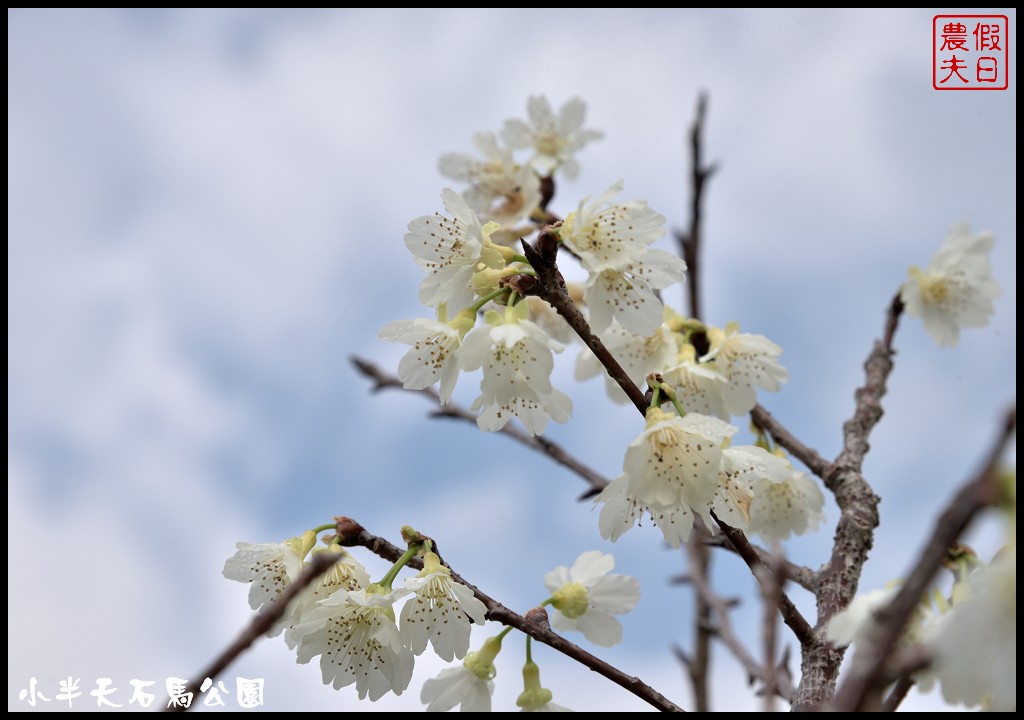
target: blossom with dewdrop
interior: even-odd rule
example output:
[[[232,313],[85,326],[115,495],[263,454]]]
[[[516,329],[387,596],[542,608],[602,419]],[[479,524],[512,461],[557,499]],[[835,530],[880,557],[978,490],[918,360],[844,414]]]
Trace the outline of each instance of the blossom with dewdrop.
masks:
[[[556,117],[547,98],[543,96],[530,96],[528,103],[529,124],[516,118],[507,120],[501,134],[504,141],[513,149],[533,149],[534,153],[529,160],[530,165],[542,175],[551,175],[558,169],[570,180],[577,176],[579,166],[573,155],[588,143],[603,137],[603,132],[583,128],[586,106],[580,98],[573,98],[564,104]]]
[[[446,153],[440,158],[439,169],[443,176],[469,183],[469,188],[462,193],[464,200],[478,215],[481,219],[494,221],[504,228],[511,227],[528,218],[541,203],[540,180],[528,165],[520,165],[514,161],[511,149],[501,147],[493,133],[479,133],[473,136],[473,142],[483,158],[463,153]]]
[[[414,654],[419,655],[425,650],[429,641],[439,657],[449,662],[456,658],[462,659],[468,651],[471,629],[471,621],[481,626],[484,622],[487,609],[466,586],[453,580],[449,569],[442,565],[436,553],[426,552],[423,559],[424,569],[414,578],[406,580],[406,588],[415,594],[404,604],[400,617],[400,629],[403,641]]]
[[[438,320],[424,318],[394,321],[384,326],[378,335],[381,339],[404,343],[412,347],[399,362],[398,375],[406,389],[420,390],[429,387],[440,380],[439,397],[442,403],[450,402],[459,372],[457,355],[462,339],[475,324],[476,314],[470,309],[463,310],[452,321],[447,321],[447,310],[444,302],[437,307]]]
[[[444,669],[436,678],[428,679],[422,687],[420,699],[427,707],[427,712],[445,712],[459,705],[462,712],[490,712],[496,672],[494,660],[501,649],[501,636],[486,639],[480,650],[468,653],[460,667]]]
[[[788,461],[758,446],[733,446],[723,449],[718,482],[711,508],[719,519],[736,528],[747,529],[751,521],[751,504],[759,492],[765,492],[773,485],[785,483],[795,473]]]
[[[628,447],[622,468],[628,480],[628,493],[644,505],[653,508],[664,508],[682,504],[700,513],[704,513],[713,499],[717,485],[724,441],[737,432],[737,428],[716,418],[693,413],[680,417],[652,406],[646,413],[646,429]]]
[[[960,599],[954,593],[954,606],[925,637],[925,642],[936,654],[930,671],[940,684],[943,698],[948,702],[982,707],[994,711],[1016,711],[1016,554],[1014,545],[1003,550],[991,563],[972,574],[966,581]]]
[[[550,604],[554,610],[551,625],[560,631],[579,630],[593,643],[606,647],[610,647],[622,641],[622,626],[613,616],[631,611],[639,601],[640,593],[639,583],[635,578],[620,574],[609,574],[614,567],[614,556],[596,551],[589,551],[581,554],[570,569],[560,566],[545,576],[545,585],[552,594]]]
[[[619,181],[593,200],[588,196],[581,201],[576,211],[568,214],[558,229],[559,236],[564,245],[576,255],[585,269],[591,273],[600,273],[606,270],[620,270],[639,261],[650,245],[665,235],[665,217],[656,212],[641,200],[615,203],[611,200],[624,189],[623,183]]]
[[[300,622],[288,631],[289,645],[297,645],[298,663],[307,663],[314,657],[319,656],[324,683],[332,685],[336,689],[355,683],[359,699],[369,698],[374,702],[391,690],[398,696],[410,685],[415,655],[403,644],[400,632],[395,622],[394,602],[408,593],[406,589],[388,590],[372,583],[368,588],[351,591],[339,591],[320,601],[317,607],[305,613]]]
[[[653,524],[661,531],[666,542],[676,549],[689,538],[694,522],[694,513],[687,505],[678,502],[662,505],[655,503],[643,503],[629,493],[629,479],[623,475],[610,482],[596,497],[594,503],[603,505],[599,517],[599,531],[604,538],[614,542],[623,534],[640,523],[645,515],[649,516]]]
[[[248,597],[250,607],[254,610],[259,610],[272,603],[282,594],[286,586],[300,574],[303,566],[303,560],[316,543],[316,534],[307,530],[303,535],[278,543],[237,543],[235,554],[225,562],[222,574],[228,579],[251,584]]]
[[[788,378],[788,372],[778,361],[782,348],[764,336],[739,332],[738,323],[729,322],[724,331],[715,327],[708,328],[707,334],[710,344],[710,351],[701,358],[701,362],[714,361],[715,368],[729,380],[723,390],[726,407],[733,416],[747,414],[757,403],[757,388],[776,392]]]
[[[527,660],[523,668],[524,691],[518,696],[516,703],[522,712],[571,712],[569,708],[551,702],[553,695],[550,690],[541,686],[539,666],[531,660]]]
[[[900,296],[908,315],[921,318],[927,331],[940,346],[954,346],[959,338],[959,327],[984,327],[994,311],[993,300],[1002,293],[993,277],[988,255],[995,242],[990,231],[972,235],[968,223],[960,223],[953,227],[945,243],[924,270],[915,266],[909,269],[910,280],[902,286]]]
[[[647,337],[626,331],[618,322],[613,321],[600,337],[606,348],[638,387],[642,387],[648,374],[658,371],[667,366],[677,356],[678,346],[675,333],[664,323]],[[617,382],[606,373],[604,367],[589,348],[584,347],[577,359],[574,378],[581,381],[599,375],[605,377],[606,391],[611,399],[620,404],[627,402],[627,397]]]
[[[481,394],[472,405],[474,410],[482,410],[477,419],[478,427],[490,431],[498,431],[513,417],[518,417],[529,433],[536,435],[543,433],[549,419],[562,424],[569,419],[572,409],[572,400],[551,385],[550,377],[553,367],[553,352],[560,352],[563,347],[527,318],[529,304],[521,302],[500,311],[489,311],[484,315],[487,325],[474,328],[465,338],[459,354],[461,369],[472,370],[483,367]]]
[[[420,301],[432,308],[444,303],[450,308],[468,308],[476,297],[473,281],[474,273],[485,270],[500,270],[506,263],[500,251],[490,240],[490,234],[498,227],[491,223],[482,226],[478,217],[461,196],[453,190],[445,188],[442,195],[445,208],[450,217],[436,214],[415,219],[408,224],[409,231],[404,237],[405,243],[417,262],[428,273],[420,285]]]

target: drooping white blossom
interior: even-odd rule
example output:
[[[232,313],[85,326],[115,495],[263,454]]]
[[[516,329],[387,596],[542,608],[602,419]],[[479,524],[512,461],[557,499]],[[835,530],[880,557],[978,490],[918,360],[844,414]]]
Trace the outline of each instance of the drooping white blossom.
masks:
[[[445,712],[459,705],[462,712],[490,712],[496,672],[494,660],[501,648],[501,641],[499,637],[493,637],[486,640],[480,650],[468,653],[460,667],[444,669],[437,677],[426,681],[421,691],[420,699],[427,707],[427,712]]]
[[[473,142],[482,157],[461,153],[447,153],[441,157],[439,168],[442,175],[469,183],[469,187],[462,194],[466,202],[482,220],[493,220],[503,227],[513,227],[528,217],[539,206],[541,198],[539,178],[530,166],[516,163],[510,148],[500,146],[494,133],[479,133],[473,136]]]
[[[767,539],[786,540],[792,535],[801,535],[815,530],[823,520],[824,495],[815,480],[806,474],[791,467],[787,478],[781,482],[760,478],[753,480],[753,498],[750,505],[750,519],[748,531]]]
[[[558,169],[569,179],[574,179],[578,173],[578,164],[574,157],[576,152],[592,141],[603,137],[603,132],[583,128],[586,106],[580,98],[573,98],[564,104],[556,117],[547,98],[542,95],[530,97],[528,101],[529,123],[516,119],[507,120],[501,134],[504,141],[513,149],[533,149],[529,163],[542,175],[550,175]]]
[[[505,266],[504,258],[490,240],[490,235],[497,225],[482,226],[476,214],[455,190],[445,188],[442,195],[447,215],[436,214],[417,218],[410,222],[404,240],[417,262],[428,273],[420,285],[420,301],[433,308],[443,303],[453,310],[467,308],[472,304],[476,295],[473,282],[474,273],[484,270],[498,270]]]
[[[581,201],[576,211],[566,216],[559,230],[560,238],[567,248],[580,258],[580,262],[589,273],[600,273],[607,270],[620,270],[639,261],[652,243],[664,236],[666,219],[652,209],[642,200],[615,203],[611,200],[623,190],[623,183],[619,181],[591,201],[589,196]]]
[[[944,244],[924,270],[915,266],[909,269],[910,280],[901,287],[901,298],[908,316],[921,318],[927,331],[940,346],[950,346],[958,343],[960,327],[984,327],[994,311],[993,300],[1002,293],[993,277],[988,255],[995,243],[991,232],[972,234],[967,223],[954,225]]]
[[[222,572],[225,578],[251,584],[248,597],[250,607],[257,611],[278,600],[287,585],[300,574],[305,557],[316,542],[316,536],[311,530],[300,536],[278,543],[237,543],[235,554],[226,561]]]
[[[570,569],[560,566],[545,576],[545,584],[552,596],[552,626],[561,631],[573,630],[582,632],[591,642],[606,647],[610,647],[622,641],[622,626],[614,616],[631,611],[639,601],[640,593],[639,583],[635,578],[620,574],[609,574],[614,567],[614,556],[596,551],[589,551],[581,554]]]
[[[424,556],[424,568],[417,576],[406,581],[406,588],[414,593],[402,608],[400,629],[404,644],[416,655],[422,654],[429,642],[439,657],[448,662],[465,657],[469,647],[471,628],[471,621],[481,626],[485,622],[486,608],[466,586],[453,580],[449,569],[441,564],[437,553],[427,552]]]
[[[452,322],[447,321],[445,303],[438,305],[438,320],[423,318],[393,321],[383,327],[378,335],[381,339],[404,343],[412,347],[399,362],[398,375],[406,389],[420,390],[429,387],[440,380],[439,396],[441,403],[449,403],[459,374],[457,355],[462,339],[475,322],[476,316],[470,309],[462,311]]]
[[[698,363],[693,345],[686,343],[681,346],[675,358],[661,369],[664,381],[673,387],[680,403],[686,412],[694,412],[705,415],[710,415],[726,421],[731,417],[726,405],[724,392],[727,385],[727,378],[718,371],[715,363]]]
[[[517,697],[517,704],[523,712],[571,712],[569,708],[551,702],[553,695],[550,690],[541,686],[539,668],[536,663],[528,660],[523,666],[524,691]]]
[[[989,710],[1012,712],[1016,709],[1016,554],[1014,545],[1003,550],[991,563],[972,574],[966,582],[959,600],[954,593],[954,607],[926,635],[926,644],[934,650],[935,658],[931,671],[940,685],[943,698],[948,702],[982,707]]]
[[[653,524],[661,531],[666,542],[671,546],[677,548],[690,537],[694,521],[694,513],[687,505],[679,502],[665,505],[643,503],[629,493],[629,479],[624,474],[611,482],[596,496],[594,502],[602,506],[599,517],[599,529],[602,537],[614,542],[623,534],[640,523],[645,516],[649,516]]]
[[[716,418],[689,412],[685,417],[664,412],[659,408],[650,408],[646,415],[646,429],[627,449],[623,469],[628,481],[628,492],[642,504],[652,508],[671,507],[681,503],[700,514],[705,513],[714,497],[722,455],[723,441],[737,432],[737,428]]]
[[[732,446],[723,450],[718,482],[712,507],[718,518],[737,529],[747,529],[751,522],[751,504],[759,492],[768,492],[773,485],[787,482],[795,472],[787,460],[757,446]]]
[[[661,370],[671,363],[678,351],[676,336],[663,322],[652,334],[645,337],[625,330],[619,323],[614,321],[600,336],[605,346],[630,378],[639,387],[643,387],[648,374]],[[577,358],[575,376],[577,380],[585,380],[596,375],[605,376],[607,394],[614,401],[620,404],[627,402],[628,398],[617,382],[606,373],[604,367],[589,348],[584,347]]]
[[[291,628],[298,624],[309,611],[319,606],[319,602],[339,591],[350,591],[366,588],[370,582],[368,573],[363,565],[339,545],[334,544],[312,552],[313,556],[318,552],[327,552],[339,557],[332,566],[310,585],[303,589],[293,601],[293,608],[290,608],[285,622],[279,623],[272,634],[277,634],[280,630]],[[298,640],[286,632],[285,638],[290,647],[294,647]]]
[[[289,645],[297,645],[297,662],[306,663],[318,655],[324,682],[338,689],[354,683],[360,700],[369,697],[374,702],[390,691],[399,696],[409,686],[414,664],[414,655],[402,642],[393,607],[394,602],[409,592],[405,588],[388,591],[377,585],[371,585],[366,588],[352,591],[340,591],[319,602],[318,606],[305,613],[299,624],[288,630]]]
[[[778,391],[782,383],[788,379],[788,372],[778,361],[782,348],[764,336],[740,332],[737,323],[729,322],[724,330],[712,327],[707,332],[711,347],[708,353],[701,358],[702,362],[714,361],[716,369],[728,379],[723,391],[726,407],[733,416],[746,415],[757,403],[757,388],[772,391]]]
[[[460,367],[468,371],[483,367],[481,393],[472,406],[474,410],[481,410],[477,420],[479,428],[490,431],[500,430],[513,417],[518,417],[528,432],[534,435],[542,434],[549,419],[563,424],[571,415],[572,403],[569,397],[552,386],[550,378],[553,367],[553,353],[564,349],[535,324],[527,319],[528,303],[522,302],[513,307],[505,308],[503,312],[489,311],[485,314],[486,325],[473,328],[465,338],[460,353]]]
[[[593,332],[601,333],[609,326],[614,318],[627,330],[646,337],[654,333],[662,322],[663,304],[656,291],[682,281],[685,277],[686,264],[681,259],[661,250],[647,249],[637,260],[619,269],[606,269],[599,272],[591,272],[584,286],[584,298],[589,314],[589,321]]]

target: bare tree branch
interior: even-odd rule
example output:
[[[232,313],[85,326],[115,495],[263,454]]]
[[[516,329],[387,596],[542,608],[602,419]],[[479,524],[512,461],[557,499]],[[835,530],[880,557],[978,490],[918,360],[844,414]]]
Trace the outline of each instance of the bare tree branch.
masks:
[[[580,498],[584,499],[593,496],[606,486],[609,482],[606,478],[587,466],[555,442],[540,436],[532,436],[508,423],[499,432],[525,445],[535,451],[546,455],[559,464],[566,467],[587,482],[590,487]],[[382,370],[370,361],[357,357],[352,357],[351,361],[360,372],[374,381],[373,391],[390,388],[405,390],[402,381],[397,377]],[[437,392],[432,387],[416,391],[407,390],[407,392],[416,392],[429,398],[440,407],[432,412],[432,416],[456,419],[476,424],[477,415],[456,404],[442,405]]]
[[[564,281],[557,267],[556,258],[560,245],[552,232],[546,229],[539,234],[535,247],[526,242],[522,242],[525,257],[536,272],[537,285],[529,292],[548,302],[566,321],[602,364],[611,378],[620,386],[630,400],[643,416],[649,406],[643,392],[639,389],[598,337],[592,333],[588,322],[568,294]]]
[[[719,526],[736,551],[748,566],[759,583],[764,583],[764,576],[774,576],[773,570],[759,556],[749,542],[743,532],[730,526],[719,519],[713,510],[711,516]],[[802,647],[806,647],[818,644],[818,638],[815,631],[784,592],[779,592],[779,598],[778,609],[785,623],[793,632]]]
[[[705,165],[703,159],[703,144],[704,126],[707,108],[707,93],[701,92],[698,97],[695,118],[689,133],[691,156],[690,170],[691,182],[690,213],[690,223],[688,232],[677,232],[676,236],[680,246],[681,255],[688,267],[688,296],[690,317],[699,319],[703,317],[700,299],[701,272],[699,263],[702,234],[703,198],[706,183],[718,169],[716,164]]]
[[[714,611],[715,621],[710,630],[721,640],[737,659],[752,679],[760,680],[766,688],[766,695],[775,692],[788,701],[792,695],[793,689],[783,677],[776,677],[775,690],[771,691],[774,668],[766,668],[757,662],[735,635],[732,628],[729,611],[729,601],[717,594],[712,588],[708,578],[701,570],[694,547],[688,544],[685,549],[691,571],[687,578],[694,586],[696,592]],[[689,665],[689,659],[677,649],[676,654]],[[773,605],[772,612],[774,618],[776,611]]]
[[[787,579],[792,581],[806,590],[814,592],[816,588],[817,578],[817,573],[806,566],[800,565],[774,555],[770,552],[749,542],[751,548],[765,565],[781,567]],[[734,552],[738,552],[724,534],[716,534],[709,538],[706,544],[710,547],[722,548]]]
[[[903,630],[952,546],[980,511],[994,504],[999,497],[998,466],[1001,455],[1015,433],[1016,413],[1015,406],[1006,414],[1002,427],[979,473],[961,488],[938,520],[930,538],[900,591],[887,606],[876,613],[876,621],[869,629],[864,641],[859,642],[850,673],[835,695],[833,709],[840,711],[856,711],[863,708],[869,693],[878,687],[880,679],[884,680],[886,661],[899,639]]]
[[[207,678],[214,680],[241,654],[270,630],[283,616],[290,602],[304,589],[315,581],[336,563],[342,555],[326,552],[317,552],[312,557],[308,565],[296,579],[288,585],[276,601],[255,616],[249,625],[230,646],[223,651],[210,665],[197,676],[200,680],[191,680],[180,695],[185,696],[191,695],[192,699],[187,706],[168,701],[164,708],[165,712],[184,712],[194,707],[203,681]]]
[[[832,464],[823,458],[813,449],[806,446],[791,433],[759,403],[751,412],[751,419],[758,428],[770,434],[773,439],[807,467],[817,476],[823,479],[829,476],[833,471]]]
[[[892,341],[903,303],[892,302],[887,312],[883,337],[885,341],[876,341],[865,363],[865,384],[855,392],[855,408],[853,416],[843,424],[844,446],[837,458],[822,478],[826,487],[833,492],[841,513],[836,528],[831,557],[819,573],[816,594],[818,614],[817,629],[823,629],[834,614],[849,604],[856,592],[868,553],[873,546],[874,530],[879,523],[878,508],[879,499],[862,475],[863,460],[869,449],[868,437],[883,415],[881,400],[887,389],[887,382],[893,366]],[[845,649],[838,649],[821,638],[816,644],[802,646],[802,672],[794,709],[807,710],[823,706],[832,696]]]
[[[661,711],[684,712],[681,708],[636,677],[631,677],[550,630],[547,625],[532,621],[512,611],[463,578],[445,563],[450,570],[453,579],[467,586],[487,608],[487,619],[515,628],[571,658],[615,683]],[[395,562],[405,551],[382,538],[371,534],[351,519],[338,517],[338,534],[344,546],[363,546],[384,559]],[[415,568],[422,568],[422,560],[415,558],[408,564]]]

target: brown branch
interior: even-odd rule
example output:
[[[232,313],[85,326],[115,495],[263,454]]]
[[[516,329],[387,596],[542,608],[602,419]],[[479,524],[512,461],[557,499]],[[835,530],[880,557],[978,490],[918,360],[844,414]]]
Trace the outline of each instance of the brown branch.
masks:
[[[756,661],[735,635],[732,628],[729,613],[730,602],[716,593],[713,589],[699,562],[699,556],[692,545],[687,544],[685,548],[691,572],[687,578],[694,586],[696,592],[714,612],[717,621],[709,629],[722,641],[744,668],[750,678],[759,680],[764,684],[768,694],[777,693],[788,701],[792,695],[793,689],[781,676],[776,677],[776,683],[770,682],[775,672],[774,668],[767,669]],[[687,664],[688,672],[692,661],[677,648],[676,655]]]
[[[694,611],[694,625],[695,647],[693,660],[687,667],[694,693],[695,709],[699,712],[710,712],[709,676],[711,661],[711,641],[713,633],[711,623],[713,607],[706,597],[698,591]],[[705,528],[695,526],[685,546],[690,553],[690,565],[693,576],[708,577],[710,571],[711,553],[705,542],[711,535]]]
[[[865,384],[855,392],[855,408],[853,416],[843,424],[844,445],[836,460],[822,477],[826,487],[833,492],[840,510],[830,559],[819,573],[816,594],[819,630],[824,628],[836,612],[846,607],[855,595],[868,554],[873,546],[874,530],[879,524],[878,505],[879,499],[862,475],[863,460],[869,449],[868,437],[883,415],[881,400],[886,392],[888,379],[893,367],[892,341],[903,303],[892,302],[887,312],[883,337],[885,341],[876,341],[865,363]],[[823,706],[832,696],[845,650],[821,640],[816,644],[802,646],[802,673],[794,709],[808,710]]]
[[[703,159],[703,139],[707,105],[707,94],[702,92],[698,96],[695,116],[689,134],[691,152],[690,173],[690,224],[688,233],[677,232],[676,237],[680,247],[680,254],[687,266],[688,272],[687,293],[690,317],[702,318],[700,256],[703,201],[706,183],[716,169],[713,165],[705,166]],[[709,683],[712,632],[710,623],[713,608],[701,594],[697,592],[694,613],[694,628],[695,646],[692,661],[686,664],[694,694],[696,710],[702,712],[710,711]],[[707,578],[712,555],[705,542],[711,535],[702,527],[695,527],[688,541],[688,546],[692,549],[690,563]],[[710,349],[704,331],[692,335],[690,340],[700,356]]]
[[[569,296],[556,263],[556,256],[560,246],[550,229],[541,230],[535,247],[523,240],[524,255],[536,272],[537,283],[530,289],[530,294],[538,296],[547,302],[559,313],[604,366],[609,375],[622,389],[641,414],[645,415],[648,405],[643,392],[638,388],[597,336],[593,334],[586,319]]]
[[[980,511],[994,504],[999,499],[998,468],[999,459],[1015,432],[1016,416],[1015,406],[1007,413],[1000,432],[990,451],[980,472],[961,488],[937,522],[931,536],[903,587],[888,605],[876,613],[876,622],[871,625],[864,641],[859,643],[850,673],[835,695],[833,709],[849,712],[862,709],[870,692],[877,688],[885,670],[886,661],[902,634],[903,630],[953,545]]]
[[[734,548],[750,569],[759,583],[764,584],[766,572],[770,577],[775,574],[771,567],[762,560],[742,531],[732,527],[720,520],[712,510],[711,515]],[[784,592],[780,592],[778,608],[783,620],[790,628],[803,648],[818,644],[818,638],[815,631]]]
[[[659,710],[665,711],[684,712],[681,708],[636,677],[631,677],[550,630],[545,623],[534,622],[512,611],[467,581],[449,567],[453,579],[469,588],[487,609],[487,619],[518,629],[534,639],[547,645],[612,681]],[[405,551],[377,536],[373,535],[349,518],[336,518],[338,522],[338,534],[343,545],[364,547],[383,558],[394,563]],[[418,558],[413,558],[409,565],[415,568],[422,568],[422,561]]]
[[[764,647],[764,666],[766,670],[764,701],[764,712],[775,712],[774,698],[777,692],[777,665],[775,660],[776,652],[778,616],[776,609],[779,606],[786,578],[783,563],[765,563],[764,568],[770,568],[771,572],[762,569],[757,572],[762,592],[763,606],[762,631]],[[781,550],[776,540],[773,556],[778,557]]]
[[[557,463],[569,469],[587,482],[590,487],[580,498],[585,499],[594,495],[604,488],[609,482],[606,478],[584,464],[563,448],[549,439],[539,436],[532,436],[508,423],[499,432],[519,442],[533,450],[548,456]],[[401,380],[397,377],[382,370],[370,361],[357,357],[352,357],[351,361],[360,372],[374,381],[373,391],[390,388],[405,389]],[[440,407],[431,413],[433,417],[451,418],[476,424],[477,415],[456,404],[441,405],[438,393],[431,387],[411,392],[416,392],[429,398]]]
[[[230,646],[223,651],[207,668],[198,675],[201,680],[191,680],[179,696],[193,696],[188,705],[172,704],[170,698],[164,709],[165,712],[184,712],[195,706],[195,701],[200,691],[203,680],[216,678],[241,654],[269,631],[283,616],[289,604],[299,593],[333,566],[341,556],[335,553],[317,552],[311,558],[308,565],[294,581],[289,583],[278,599],[253,618],[249,625]]]
[[[688,268],[688,296],[690,316],[698,319],[703,317],[700,299],[700,267],[701,227],[704,191],[706,183],[717,170],[717,164],[704,165],[702,142],[707,105],[707,94],[702,92],[698,97],[695,119],[691,127],[689,135],[691,154],[690,174],[691,178],[690,217],[689,230],[685,233],[677,231],[676,236],[680,246],[681,255]]]
[[[751,419],[758,428],[766,432],[781,446],[801,462],[817,476],[823,479],[829,476],[833,470],[832,464],[823,458],[813,449],[808,447],[799,440],[762,406],[758,403],[751,412]]]
[[[792,562],[784,558],[779,557],[753,543],[749,544],[763,564],[781,567],[787,579],[792,581],[801,587],[811,592],[815,591],[817,580],[817,573],[809,568]],[[721,548],[736,553],[738,552],[724,534],[716,534],[709,538],[706,543],[709,547]]]

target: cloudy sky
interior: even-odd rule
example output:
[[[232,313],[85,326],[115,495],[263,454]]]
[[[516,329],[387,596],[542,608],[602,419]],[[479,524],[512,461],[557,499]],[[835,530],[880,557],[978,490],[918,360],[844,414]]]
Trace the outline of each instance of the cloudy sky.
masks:
[[[1016,400],[1016,52],[1010,44],[1010,88],[1002,92],[939,92],[932,89],[930,10],[799,11],[699,10],[499,11],[12,11],[8,15],[9,709],[27,709],[19,694],[33,679],[51,696],[61,679],[79,678],[86,693],[73,708],[95,707],[87,692],[104,676],[127,697],[130,680],[190,676],[233,638],[249,617],[245,588],[219,575],[236,541],[279,541],[343,513],[396,542],[403,523],[437,537],[449,563],[504,603],[523,612],[544,598],[543,575],[591,548],[616,554],[618,571],[641,578],[644,599],[625,621],[626,642],[599,654],[686,707],[691,701],[669,647],[690,642],[690,593],[666,582],[684,566],[651,528],[636,529],[614,545],[602,540],[579,478],[499,437],[428,417],[425,399],[396,392],[371,395],[349,362],[357,354],[394,369],[404,349],[376,339],[385,322],[426,314],[417,302],[418,270],[401,242],[408,220],[440,209],[439,153],[470,150],[470,136],[524,115],[528,96],[545,93],[556,106],[577,95],[588,103],[587,124],[606,133],[580,155],[580,178],[558,184],[557,213],[622,178],[629,198],[644,198],[676,228],[688,222],[686,131],[700,90],[711,96],[706,151],[721,165],[708,194],[704,283],[707,320],[765,334],[783,346],[791,382],[761,401],[799,436],[827,456],[836,455],[864,359],[909,265],[925,265],[958,220],[996,235],[992,261],[1003,293],[989,328],[965,331],[957,348],[937,349],[916,321],[904,320],[886,410],[864,470],[882,499],[882,523],[863,582],[870,589],[902,574],[943,505],[982,458],[1002,412]],[[572,347],[558,361],[554,383],[573,397],[576,417],[548,433],[608,477],[619,474],[626,444],[643,429],[634,409],[609,405],[600,382],[574,383]],[[227,674],[266,679],[267,708],[342,710],[359,707],[353,687],[333,692],[277,640],[261,643]],[[534,654],[556,701],[579,710],[646,709],[638,700],[543,647]],[[748,710],[758,703],[721,650],[713,707]],[[516,639],[499,658],[495,707],[514,708],[523,646]],[[838,514],[829,502],[826,528],[788,548],[792,558],[817,567]],[[721,556],[714,573],[725,592],[752,597],[752,579],[734,558]],[[442,666],[424,657],[406,695],[380,700],[378,709],[419,709],[418,687]],[[998,523],[986,517],[968,538],[987,559],[1001,543]],[[740,613],[736,625],[756,638],[755,620]],[[455,394],[466,405],[476,395],[470,379]],[[936,697],[912,697],[907,707],[928,707]],[[811,612],[811,598],[794,589],[794,600]],[[683,293],[670,288],[665,299],[680,307]],[[378,577],[385,566],[362,557]]]

